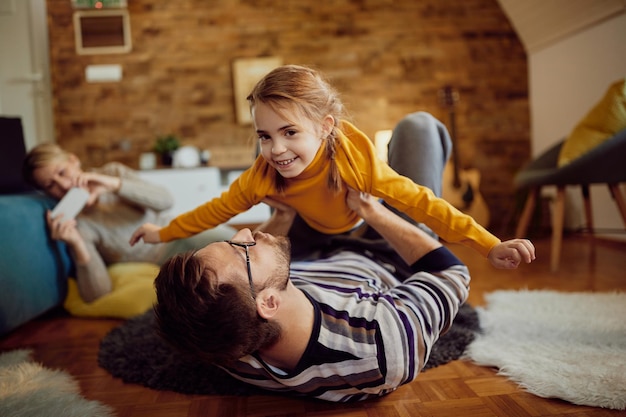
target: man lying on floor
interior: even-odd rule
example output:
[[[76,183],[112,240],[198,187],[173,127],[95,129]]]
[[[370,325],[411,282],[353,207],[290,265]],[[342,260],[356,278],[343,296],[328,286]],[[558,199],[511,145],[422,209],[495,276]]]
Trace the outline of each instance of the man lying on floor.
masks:
[[[393,213],[371,196],[350,189],[347,202],[367,223],[381,235],[410,267],[412,274],[405,279],[393,275],[391,266],[354,251],[342,250],[323,259],[290,263],[290,239],[243,228],[228,242],[213,243],[196,252],[177,255],[164,264],[155,282],[158,300],[155,310],[160,334],[174,346],[222,368],[240,380],[268,390],[293,393],[339,402],[382,396],[415,379],[428,359],[430,350],[437,339],[448,330],[459,308],[467,299],[470,276],[465,265],[437,241],[418,228]]]

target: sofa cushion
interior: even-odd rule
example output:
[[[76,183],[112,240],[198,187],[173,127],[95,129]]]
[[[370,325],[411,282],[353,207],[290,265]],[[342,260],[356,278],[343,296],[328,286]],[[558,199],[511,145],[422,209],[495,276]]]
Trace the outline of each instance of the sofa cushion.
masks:
[[[156,294],[153,283],[159,271],[159,266],[151,263],[135,262],[128,262],[109,265],[108,270],[112,283],[112,291],[90,303],[83,301],[79,294],[77,284],[74,278],[68,279],[68,292],[63,307],[72,315],[83,317],[90,317],[129,318],[143,313],[150,309],[156,301]]]
[[[0,116],[0,132],[2,132],[2,152],[0,152],[0,194],[13,194],[22,193],[35,190],[31,186],[26,183],[22,176],[22,162],[26,155],[26,150],[21,120],[19,117],[12,117]]]
[[[612,84],[606,92],[604,96],[575,127],[565,141],[559,154],[557,165],[561,167],[589,151],[605,141],[611,138],[618,132],[626,128],[626,78]]]
[[[21,194],[0,195],[0,292],[0,334],[3,334],[56,306],[61,305],[65,297],[67,289],[66,281],[73,268],[65,243],[50,240],[45,219],[45,211],[55,206],[55,201],[37,192]]]

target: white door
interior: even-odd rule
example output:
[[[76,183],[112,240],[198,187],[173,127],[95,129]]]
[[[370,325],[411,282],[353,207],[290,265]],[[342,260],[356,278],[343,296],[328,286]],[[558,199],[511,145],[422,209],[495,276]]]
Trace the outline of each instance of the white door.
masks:
[[[0,0],[0,115],[13,117],[17,116],[21,117],[24,132],[26,149],[30,149],[38,143],[55,140],[53,127],[49,65],[46,7],[46,0]]]

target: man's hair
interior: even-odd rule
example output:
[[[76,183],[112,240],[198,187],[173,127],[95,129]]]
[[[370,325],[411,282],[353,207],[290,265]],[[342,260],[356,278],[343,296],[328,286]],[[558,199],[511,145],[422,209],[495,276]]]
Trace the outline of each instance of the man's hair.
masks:
[[[280,331],[279,325],[261,318],[257,313],[255,301],[245,278],[218,281],[217,272],[191,251],[174,256],[164,263],[155,281],[157,304],[153,307],[156,315],[157,330],[164,339],[176,348],[211,363],[228,364],[265,346],[271,345],[278,339]]]
[[[251,109],[259,102],[267,105],[284,118],[285,111],[295,110],[315,124],[320,124],[328,114],[334,117],[334,125],[329,135],[324,138],[326,157],[330,164],[330,170],[327,182],[330,189],[334,191],[339,191],[343,188],[335,160],[338,144],[337,138],[340,120],[344,117],[345,109],[338,93],[322,75],[314,69],[297,65],[284,65],[273,70],[260,80],[255,86],[247,98]],[[279,191],[283,191],[286,185],[285,180],[282,176],[273,171],[268,174],[273,175],[276,186]]]

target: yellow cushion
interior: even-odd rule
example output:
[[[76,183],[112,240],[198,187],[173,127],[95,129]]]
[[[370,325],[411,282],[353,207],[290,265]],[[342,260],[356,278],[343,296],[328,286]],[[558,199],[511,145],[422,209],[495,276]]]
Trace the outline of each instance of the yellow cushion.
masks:
[[[76,280],[71,277],[68,281],[68,293],[64,303],[64,308],[73,316],[90,317],[129,318],[143,313],[150,309],[156,301],[156,294],[153,283],[159,271],[159,266],[151,263],[129,262],[113,264],[108,269],[112,282],[112,291],[90,303],[84,302],[79,294]]]
[[[575,127],[564,143],[561,149],[558,160],[558,166],[560,167],[581,156],[593,148],[614,136],[618,132],[626,128],[626,78],[612,84],[604,96]]]

